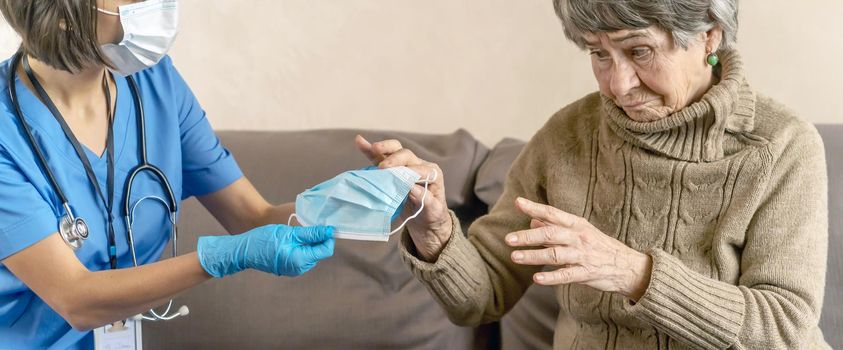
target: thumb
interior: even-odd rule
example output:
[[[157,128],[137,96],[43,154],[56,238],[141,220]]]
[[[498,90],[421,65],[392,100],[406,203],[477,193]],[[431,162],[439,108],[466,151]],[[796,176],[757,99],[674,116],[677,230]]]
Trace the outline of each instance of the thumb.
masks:
[[[357,135],[355,138],[355,144],[359,151],[361,151],[370,161],[378,163],[384,159],[372,150],[372,144],[361,135]]]
[[[333,238],[334,227],[325,226],[311,226],[309,227],[296,227],[295,236],[298,242],[307,245],[317,244]]]

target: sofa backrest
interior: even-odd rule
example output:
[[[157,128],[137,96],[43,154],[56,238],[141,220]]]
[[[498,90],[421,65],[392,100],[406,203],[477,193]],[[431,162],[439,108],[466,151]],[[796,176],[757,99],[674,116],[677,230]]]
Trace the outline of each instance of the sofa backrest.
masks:
[[[843,245],[843,125],[817,125],[818,129],[823,138],[826,152],[826,159],[828,168],[829,190],[829,231],[828,264],[824,304],[822,312],[820,326],[823,330],[826,341],[835,349],[843,349],[843,296]]]
[[[828,267],[824,303],[820,323],[826,341],[834,348],[843,348],[843,306],[843,255],[839,254],[843,251],[843,125],[818,125],[817,127],[824,140],[827,162],[829,185],[829,230]],[[556,321],[559,310],[552,288],[534,285],[530,287],[522,299],[501,321],[501,340],[503,349],[551,349]],[[501,193],[505,176],[510,165],[523,147],[524,143],[516,140],[508,139],[495,146],[479,171],[476,186],[477,195],[490,206],[496,202]]]
[[[428,292],[412,275],[401,260],[396,234],[388,243],[338,240],[334,257],[320,263],[313,270],[298,278],[277,277],[250,270],[221,280],[213,280],[186,292],[175,300],[176,306],[186,304],[190,309],[190,316],[166,322],[145,322],[144,327],[144,344],[151,349],[283,348],[288,349],[485,349],[485,330],[455,327]],[[222,141],[234,155],[247,177],[272,204],[294,201],[297,194],[344,171],[369,166],[368,160],[355,149],[353,130],[319,130],[296,132],[220,132]],[[370,141],[396,138],[424,158],[439,163],[445,173],[448,204],[456,208],[485,208],[473,194],[475,172],[489,151],[464,130],[447,135],[424,135],[400,133],[362,132]],[[182,206],[179,224],[181,253],[195,250],[197,236],[224,233],[224,229],[192,198]],[[473,219],[473,210],[461,210],[467,223]]]

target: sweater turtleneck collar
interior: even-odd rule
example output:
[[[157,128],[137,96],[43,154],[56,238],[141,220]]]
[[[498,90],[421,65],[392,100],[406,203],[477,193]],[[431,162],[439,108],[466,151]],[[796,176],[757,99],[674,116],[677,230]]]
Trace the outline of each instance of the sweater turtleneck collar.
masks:
[[[694,162],[711,162],[724,158],[723,144],[726,132],[738,133],[754,130],[754,121],[756,96],[744,79],[741,58],[736,51],[727,51],[721,55],[720,80],[707,91],[701,99],[666,117],[652,122],[638,122],[629,118],[622,109],[606,96],[602,97],[603,108],[610,126],[621,138],[638,146],[675,159]]]

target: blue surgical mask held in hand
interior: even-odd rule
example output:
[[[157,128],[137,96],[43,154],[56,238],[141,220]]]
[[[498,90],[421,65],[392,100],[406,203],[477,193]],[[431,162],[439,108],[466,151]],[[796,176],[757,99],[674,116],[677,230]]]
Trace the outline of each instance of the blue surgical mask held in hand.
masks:
[[[388,241],[390,235],[400,231],[410,220],[418,216],[424,208],[423,204],[428,192],[428,184],[436,179],[436,173],[420,181],[420,175],[407,167],[398,167],[383,169],[369,167],[365,169],[345,172],[298,195],[296,199],[296,212],[290,219],[294,217],[304,226],[322,225],[333,226],[336,230],[334,234],[335,238],[372,241]],[[410,191],[417,182],[424,183],[424,194],[422,198],[422,204],[416,213],[404,220],[395,230],[391,229],[392,223],[400,214]]]
[[[219,278],[236,273],[249,268],[282,276],[299,276],[311,269],[320,261],[333,255],[334,247],[333,228],[321,226],[307,227],[292,227],[285,225],[265,225],[238,235],[204,236],[199,238],[197,248],[200,264],[210,275]]]

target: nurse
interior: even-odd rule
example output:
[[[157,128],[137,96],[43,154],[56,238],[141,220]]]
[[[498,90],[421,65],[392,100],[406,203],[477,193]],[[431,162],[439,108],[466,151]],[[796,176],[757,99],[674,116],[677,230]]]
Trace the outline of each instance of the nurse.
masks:
[[[220,144],[202,109],[166,53],[177,34],[178,3],[174,0],[0,0],[2,15],[23,39],[19,54],[0,65],[0,207],[0,348],[93,348],[97,331],[108,325],[106,333],[131,328],[135,316],[166,303],[180,293],[211,278],[220,278],[249,268],[280,275],[298,276],[334,253],[333,229],[328,227],[299,228],[282,225],[294,210],[293,205],[270,205],[245,178],[231,154]],[[173,231],[179,201],[194,195],[230,233],[242,234],[200,237],[196,252],[158,261]],[[130,173],[145,161],[160,170],[162,177],[149,170],[137,174],[128,193]],[[70,225],[82,218],[87,223],[58,228],[64,218]]]

